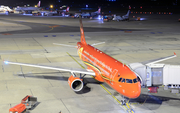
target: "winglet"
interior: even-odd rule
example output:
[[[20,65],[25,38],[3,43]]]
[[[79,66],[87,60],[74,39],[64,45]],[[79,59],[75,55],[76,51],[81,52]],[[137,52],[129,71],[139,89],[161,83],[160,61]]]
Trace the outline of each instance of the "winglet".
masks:
[[[175,52],[174,51],[174,55],[177,56]]]
[[[85,44],[86,46],[87,44],[85,38],[83,27],[81,16],[79,16],[80,26],[80,31],[81,39],[81,43]]]
[[[8,64],[9,62],[8,61],[4,61],[3,59],[4,64]]]

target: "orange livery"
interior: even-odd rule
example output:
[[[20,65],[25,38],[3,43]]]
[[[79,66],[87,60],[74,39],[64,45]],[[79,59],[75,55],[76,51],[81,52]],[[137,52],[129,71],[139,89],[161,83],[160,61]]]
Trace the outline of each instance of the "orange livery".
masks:
[[[20,63],[5,61],[4,60],[5,64],[12,64],[26,66],[36,67],[40,68],[57,70],[62,71],[66,71],[71,72],[72,75],[69,78],[68,82],[70,86],[75,92],[80,91],[83,89],[83,77],[78,77],[77,78],[76,73],[78,73],[86,75],[90,75],[94,76],[95,79],[101,82],[105,82],[106,83],[119,93],[124,96],[130,98],[136,98],[140,95],[141,91],[141,87],[140,82],[137,77],[135,73],[127,66],[108,55],[99,50],[91,45],[87,44],[85,39],[82,22],[81,17],[80,18],[80,27],[81,41],[77,43],[77,46],[75,46],[78,50],[78,54],[80,58],[87,66],[87,70],[79,69],[81,70],[76,70],[60,67],[45,66],[39,65],[28,64]],[[68,46],[70,45],[59,44],[58,45]],[[98,44],[93,44],[96,45]]]
[[[82,61],[87,65],[88,69],[90,69],[95,72],[95,79],[101,82],[105,82],[118,92],[124,96],[131,98],[136,98],[140,95],[141,91],[141,87],[140,83],[137,78],[137,77],[134,72],[129,69],[129,67],[106,54],[92,46],[87,44],[85,40],[82,24],[81,20],[80,19],[81,28],[80,26],[81,36],[81,42],[78,42],[77,45],[78,49],[78,53]]]

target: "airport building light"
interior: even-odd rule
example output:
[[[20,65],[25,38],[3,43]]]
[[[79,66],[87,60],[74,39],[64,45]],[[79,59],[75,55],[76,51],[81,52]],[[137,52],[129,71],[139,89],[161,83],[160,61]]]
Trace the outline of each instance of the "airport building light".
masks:
[[[37,5],[34,6],[37,7]]]
[[[53,5],[50,5],[50,8],[53,8]]]
[[[114,2],[117,0],[108,0],[106,1]]]

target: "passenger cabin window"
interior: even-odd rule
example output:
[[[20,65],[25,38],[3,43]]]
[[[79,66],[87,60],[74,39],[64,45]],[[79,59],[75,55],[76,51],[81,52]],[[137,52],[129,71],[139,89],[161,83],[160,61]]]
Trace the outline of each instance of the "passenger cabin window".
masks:
[[[126,83],[132,83],[132,80],[130,79],[126,79]]]
[[[120,82],[125,82],[125,79],[124,79]]]
[[[121,79],[120,77],[119,82],[121,82],[122,78]]]

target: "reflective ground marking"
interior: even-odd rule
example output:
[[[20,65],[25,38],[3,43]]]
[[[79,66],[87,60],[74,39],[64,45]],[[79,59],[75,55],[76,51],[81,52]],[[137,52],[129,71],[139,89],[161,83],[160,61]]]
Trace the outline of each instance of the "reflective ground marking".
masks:
[[[49,26],[49,28],[52,28],[59,27],[59,25],[55,25],[53,26]]]
[[[3,33],[5,34],[1,34],[4,35],[13,35],[9,33]]]
[[[132,31],[123,31],[126,33],[132,33]]]
[[[61,26],[59,25],[50,26],[46,25],[42,25],[45,26],[46,26],[52,29],[45,31],[44,32],[52,31],[54,28]]]
[[[45,31],[45,32],[52,31],[53,30],[53,26],[50,30]]]
[[[155,32],[151,32],[151,34],[155,34]]]
[[[131,109],[131,107],[129,105],[129,101],[125,104],[127,105],[122,105],[122,104],[115,96],[114,97],[112,93],[101,84],[99,85],[110,95],[124,108],[126,112],[130,113],[134,113],[133,109]],[[81,65],[78,61],[67,52],[66,52],[70,57],[84,69],[85,69],[85,67]],[[90,77],[95,78],[93,76]],[[96,78],[95,80],[97,81]]]

